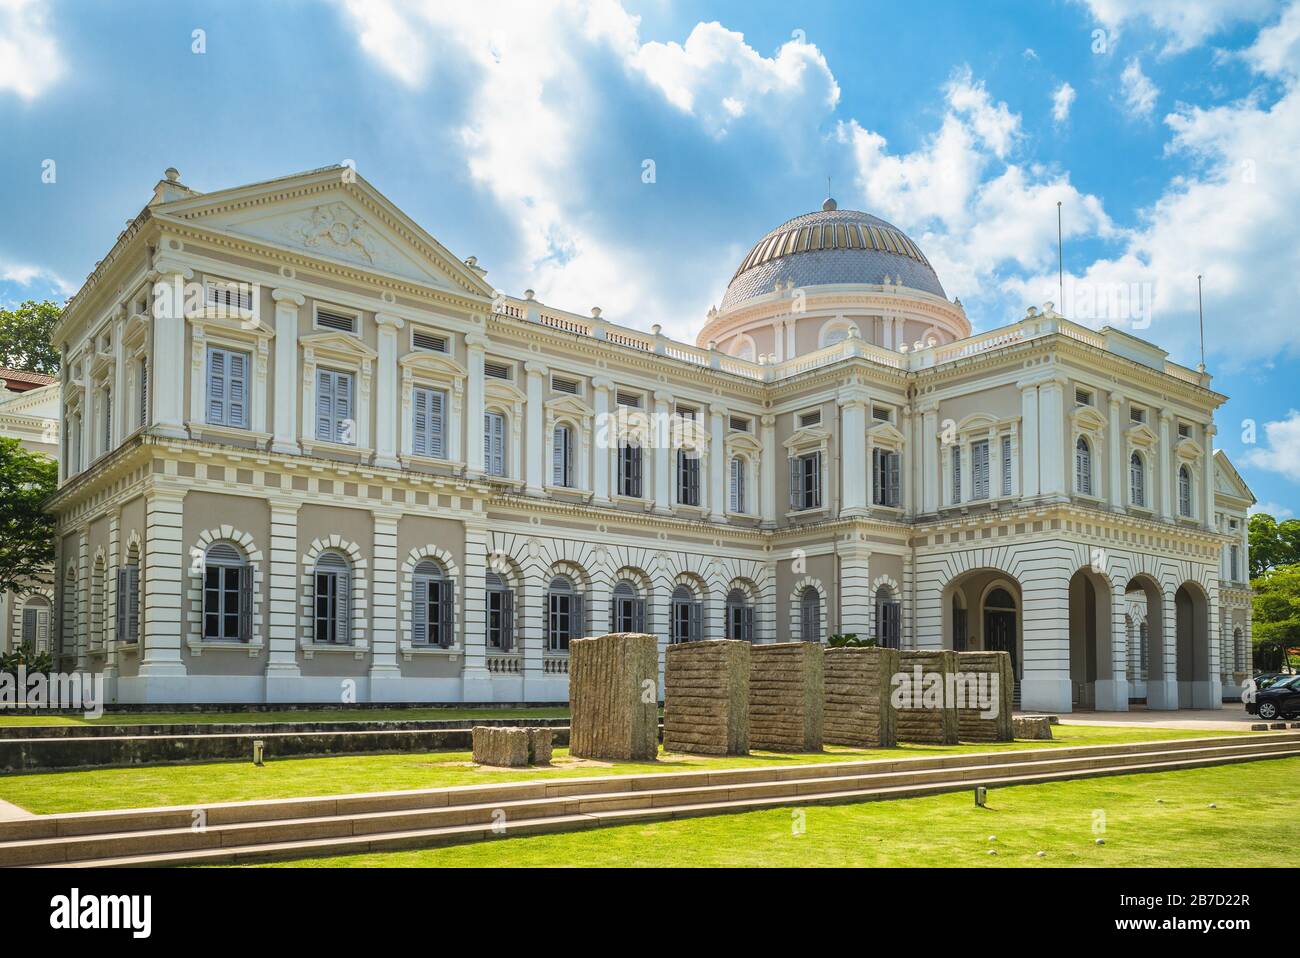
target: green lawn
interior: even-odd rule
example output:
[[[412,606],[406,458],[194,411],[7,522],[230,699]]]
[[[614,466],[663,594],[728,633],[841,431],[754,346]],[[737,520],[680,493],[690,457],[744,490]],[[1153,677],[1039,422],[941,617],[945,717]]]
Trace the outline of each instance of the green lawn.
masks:
[[[1189,770],[993,789],[986,808],[975,807],[969,791],[929,797],[838,806],[791,807],[747,813],[612,827],[570,833],[498,839],[453,847],[274,863],[266,867],[655,867],[944,866],[1044,867],[1264,867],[1290,864],[1277,850],[1294,847],[1300,839],[1300,819],[1295,814],[1300,758]]]
[[[947,753],[1188,738],[1241,733],[1071,725],[1054,727],[1055,742],[1021,741],[999,745],[924,746],[910,744],[888,750],[860,750],[830,746],[820,754],[753,753],[749,756],[721,758],[663,754],[658,761],[645,763],[595,763],[571,764],[565,749],[556,750],[556,764],[549,769],[483,770],[472,764],[470,752],[364,755],[274,760],[259,768],[246,761],[0,775],[0,798],[37,813],[176,805],[197,806],[222,802],[496,783],[559,776],[589,776],[905,757]]]
[[[294,722],[439,720],[533,718],[561,718],[570,715],[567,706],[550,708],[489,709],[457,708],[357,709],[330,708],[252,712],[198,712],[112,713],[88,720],[82,716],[0,715],[0,728],[11,726],[129,725],[168,724],[236,724]]]

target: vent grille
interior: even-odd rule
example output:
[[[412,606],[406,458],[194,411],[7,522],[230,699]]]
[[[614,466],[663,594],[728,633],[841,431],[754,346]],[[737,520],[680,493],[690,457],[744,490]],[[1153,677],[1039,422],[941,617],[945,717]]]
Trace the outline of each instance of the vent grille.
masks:
[[[557,392],[573,395],[579,394],[579,384],[577,380],[556,376],[552,376],[552,389]]]
[[[484,365],[484,372],[487,377],[505,380],[511,380],[513,377],[513,370],[511,365],[504,363],[500,363],[488,361]]]
[[[252,288],[244,284],[226,283],[212,283],[207,288],[207,304],[244,310],[252,309]]]
[[[425,332],[413,331],[412,340],[414,348],[429,351],[444,353],[448,352],[448,341],[446,337],[440,336]]]
[[[749,432],[751,428],[750,420],[734,416],[729,419],[731,431]]]
[[[622,392],[616,393],[616,401],[618,405],[629,408],[641,409],[642,401],[639,395]]]
[[[356,316],[325,309],[318,309],[316,317],[317,326],[351,334],[355,334],[357,320]]]
[[[799,416],[799,423],[801,427],[807,427],[819,425],[822,420],[821,410],[812,411],[804,413]]]

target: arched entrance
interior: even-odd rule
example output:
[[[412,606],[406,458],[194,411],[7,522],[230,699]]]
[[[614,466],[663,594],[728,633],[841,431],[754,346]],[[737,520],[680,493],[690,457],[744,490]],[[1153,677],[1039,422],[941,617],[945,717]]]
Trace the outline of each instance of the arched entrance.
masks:
[[[1147,574],[1141,574],[1130,579],[1126,586],[1126,600],[1141,604],[1145,611],[1145,643],[1141,642],[1143,631],[1139,627],[1139,637],[1144,696],[1147,708],[1162,710],[1177,709],[1179,701],[1177,686],[1172,674],[1172,663],[1167,661],[1165,646],[1164,593],[1159,583]]]
[[[943,647],[962,651],[1005,650],[1011,658],[1016,683],[1013,692],[1013,704],[1019,708],[1024,662],[1022,607],[1022,594],[1018,581],[1000,571],[992,569],[976,569],[958,576],[945,588],[942,599],[943,629]]]
[[[1015,600],[1007,589],[998,584],[984,598],[982,613],[983,617],[983,626],[984,648],[989,651],[1004,651],[1010,654],[1014,674],[1019,675],[1019,654],[1017,636],[1018,607]]]
[[[1180,700],[1193,708],[1215,709],[1221,707],[1221,683],[1216,669],[1211,669],[1210,614],[1208,597],[1200,585],[1189,581],[1180,586],[1175,594],[1177,669],[1177,687]]]
[[[1071,697],[1074,708],[1125,711],[1128,707],[1127,682],[1115,671],[1111,588],[1108,579],[1088,567],[1074,573],[1069,584],[1069,625]]]

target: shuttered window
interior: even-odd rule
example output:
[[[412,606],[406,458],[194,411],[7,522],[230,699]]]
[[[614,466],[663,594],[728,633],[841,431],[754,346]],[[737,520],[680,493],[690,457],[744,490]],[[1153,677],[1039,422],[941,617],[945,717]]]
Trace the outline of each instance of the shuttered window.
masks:
[[[752,642],[754,638],[754,628],[753,609],[745,592],[739,589],[733,589],[728,594],[726,602],[726,639]]]
[[[241,551],[231,543],[219,542],[209,547],[205,555],[203,602],[203,639],[216,641],[251,641],[252,569]],[[119,588],[127,589],[126,585],[119,578]],[[119,597],[119,623],[121,615],[122,602]],[[138,595],[138,587],[130,593]]]
[[[413,391],[412,448],[414,455],[440,459],[447,458],[445,446],[446,392],[423,387],[416,387]]]
[[[1192,494],[1191,490],[1192,484],[1190,470],[1186,465],[1179,467],[1178,478],[1178,490],[1179,514],[1184,517],[1192,517]]]
[[[700,641],[703,637],[702,620],[702,604],[695,596],[689,587],[682,585],[674,590],[671,601],[672,625],[671,641],[677,643]]]
[[[28,606],[23,609],[21,641],[23,645],[38,653],[49,651],[49,633],[50,611],[46,606]]]
[[[318,369],[317,377],[316,415],[317,419],[316,436],[318,440],[354,445],[357,441],[355,423],[355,398],[354,377],[352,373],[325,369]]]
[[[514,648],[514,622],[513,593],[502,577],[495,573],[487,572],[486,580],[487,644],[489,648],[505,652]]]
[[[900,503],[900,455],[895,451],[873,448],[873,485],[872,496],[874,504],[897,508]]]
[[[989,443],[986,439],[972,443],[971,447],[972,457],[972,499],[977,500],[988,499],[990,492],[990,468]]]
[[[882,588],[876,602],[876,639],[879,647],[897,649],[901,648],[901,604],[895,599],[891,590]]]
[[[207,424],[249,429],[249,384],[248,377],[250,357],[246,352],[215,347],[208,347],[207,389]]]
[[[821,596],[813,586],[806,586],[800,594],[800,641],[820,643],[822,630],[821,623]]]
[[[729,507],[731,512],[741,514],[746,512],[745,461],[739,457],[733,457],[730,464],[730,484]]]
[[[639,595],[635,587],[630,582],[623,580],[616,585],[612,593],[611,616],[611,631],[642,633],[646,632],[646,602]]]
[[[506,475],[505,458],[505,418],[501,413],[487,412],[484,418],[484,463],[488,475],[502,477]]]
[[[139,641],[139,563],[130,562],[117,571],[116,596],[116,622],[115,636],[118,642],[134,643]],[[205,582],[205,606],[206,604],[206,580]]]
[[[1145,476],[1142,459],[1139,453],[1133,452],[1130,458],[1130,492],[1132,504],[1138,507],[1145,507],[1146,503],[1145,488]]]
[[[1093,491],[1092,476],[1091,451],[1086,439],[1081,436],[1076,440],[1075,461],[1075,486],[1078,493],[1085,495],[1092,495]]]
[[[413,572],[412,583],[412,643],[419,645],[434,645],[444,648],[454,646],[455,630],[455,608],[454,581],[447,576],[439,564],[431,560],[424,560],[417,565]]]
[[[821,504],[821,456],[820,451],[795,457],[790,460],[791,472],[790,480],[791,494],[791,509],[795,511],[820,508]]]
[[[140,359],[140,381],[139,394],[138,425],[142,428],[149,426],[149,367],[147,359]]]
[[[317,560],[314,572],[314,616],[314,641],[318,643],[347,645],[351,643],[351,568],[347,559],[339,553],[326,550]]]
[[[698,456],[689,454],[686,450],[681,449],[677,450],[677,500],[679,504],[691,506],[700,506],[700,460]]]
[[[961,501],[961,472],[962,468],[961,455],[961,448],[955,445],[952,450],[952,496],[951,500],[953,504],[959,504]]]
[[[571,487],[573,483],[572,467],[573,453],[573,431],[568,425],[557,425],[553,432],[552,455],[552,485],[559,487]]]
[[[571,639],[581,638],[585,627],[585,597],[576,591],[568,579],[563,576],[556,576],[549,585],[547,594],[546,648],[555,652],[568,652]]]
[[[1006,496],[1012,495],[1012,463],[1011,440],[1010,436],[1004,436],[1001,440],[1001,495]]]
[[[642,472],[643,459],[642,450],[639,446],[628,443],[620,446],[618,464],[619,494],[626,497],[641,498],[643,493]]]

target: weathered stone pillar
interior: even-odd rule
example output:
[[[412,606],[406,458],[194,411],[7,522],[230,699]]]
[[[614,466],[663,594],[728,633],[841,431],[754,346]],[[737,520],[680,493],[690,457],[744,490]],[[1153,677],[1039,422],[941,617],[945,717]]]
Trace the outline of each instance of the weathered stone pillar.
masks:
[[[1015,737],[1012,716],[1012,703],[1014,691],[1014,676],[1009,653],[1000,651],[956,652],[959,680],[955,686],[959,738],[963,741],[1010,741]]]
[[[614,633],[602,636],[575,640],[570,643],[569,670],[569,693],[571,717],[570,754],[576,757],[611,760],[640,761],[654,760],[657,756],[658,738],[657,703],[658,652],[656,636],[637,633]]]
[[[825,743],[867,748],[893,747],[897,741],[897,715],[891,700],[891,679],[898,671],[898,651],[886,648],[829,648],[824,651],[824,739]]]
[[[730,640],[710,640],[669,646],[665,652],[664,697],[664,751],[714,755],[744,755],[749,751],[749,707],[751,646],[749,642]]]
[[[891,691],[891,701],[897,709],[898,741],[933,744],[956,744],[958,740],[958,718],[954,706],[945,695],[947,679],[956,669],[956,653],[951,650],[903,650],[899,655],[900,684]]]
[[[822,646],[817,643],[794,642],[754,646],[751,651],[749,739],[751,748],[785,751],[820,751],[822,747],[824,711],[824,667]]]

